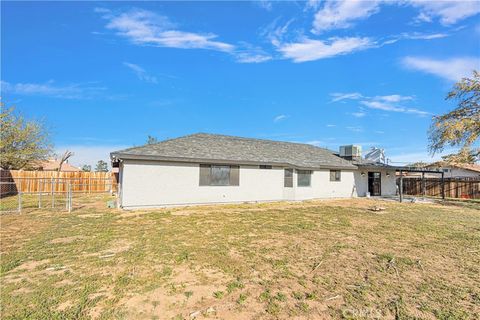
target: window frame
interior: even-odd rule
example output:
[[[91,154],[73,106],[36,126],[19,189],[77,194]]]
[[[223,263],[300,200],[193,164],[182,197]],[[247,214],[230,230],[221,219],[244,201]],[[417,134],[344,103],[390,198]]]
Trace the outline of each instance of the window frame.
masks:
[[[240,165],[218,164],[199,164],[199,186],[201,187],[206,186],[218,187],[239,186]],[[212,183],[213,172],[217,168],[228,168],[228,178],[224,180],[228,180],[228,183]]]
[[[284,188],[293,188],[293,182],[294,172],[293,168],[284,168]],[[287,176],[287,172],[290,173],[290,176]]]
[[[313,171],[311,170],[301,170],[297,169],[297,187],[311,187],[312,185],[312,177]],[[303,185],[300,184],[301,180],[300,176],[308,176],[308,185]]]
[[[341,182],[341,170],[332,170],[334,169],[330,170],[330,181],[333,182]],[[332,177],[332,173],[334,173],[333,180]],[[338,173],[338,177],[337,179],[337,175]]]

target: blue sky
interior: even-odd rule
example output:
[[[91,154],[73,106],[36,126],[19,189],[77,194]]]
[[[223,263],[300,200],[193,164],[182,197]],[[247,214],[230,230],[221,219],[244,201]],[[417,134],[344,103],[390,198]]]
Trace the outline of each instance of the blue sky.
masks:
[[[480,68],[480,3],[472,1],[393,1],[214,2],[2,2],[1,88],[3,101],[27,117],[44,120],[51,132],[57,151],[68,149],[76,153],[70,162],[75,164],[94,163],[99,159],[107,160],[110,151],[144,143],[148,134],[163,139],[199,132],[205,132],[308,143],[336,150],[340,144],[361,144],[365,152],[372,146],[385,148],[387,157],[396,162],[427,160],[427,132],[432,115],[444,113],[455,106],[443,99],[455,81],[470,74],[473,68]]]

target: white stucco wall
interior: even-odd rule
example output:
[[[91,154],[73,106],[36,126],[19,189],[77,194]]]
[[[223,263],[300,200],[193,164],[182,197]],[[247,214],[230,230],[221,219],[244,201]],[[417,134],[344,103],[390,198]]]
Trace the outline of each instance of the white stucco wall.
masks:
[[[392,195],[396,195],[396,180],[395,171],[381,170],[364,170],[360,169],[360,170],[355,171],[354,175],[356,190],[359,197],[364,197],[368,191],[368,172],[381,172],[381,196]],[[365,174],[362,177],[362,171]]]
[[[449,171],[445,173],[445,178],[462,177],[479,177],[480,179],[480,173],[475,171],[467,170],[459,168],[453,168],[451,167]]]
[[[318,170],[312,172],[311,187],[297,187],[297,175],[294,171],[294,188],[284,188],[284,167],[274,167],[270,169],[261,169],[257,166],[247,165],[240,165],[239,186],[199,186],[199,164],[189,163],[130,160],[124,160],[121,167],[121,194],[120,198],[121,204],[124,208],[138,208],[157,207],[175,205],[238,202],[291,200],[302,200],[320,198],[346,197],[357,196],[353,193],[355,184],[354,171],[342,171],[341,182],[331,182],[329,170]]]

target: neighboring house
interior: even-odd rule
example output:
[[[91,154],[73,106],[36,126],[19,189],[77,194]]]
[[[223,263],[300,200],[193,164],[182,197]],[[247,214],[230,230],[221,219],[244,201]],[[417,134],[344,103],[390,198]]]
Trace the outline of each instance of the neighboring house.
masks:
[[[305,144],[255,139],[201,133],[118,151],[111,153],[112,167],[119,167],[119,206],[128,209],[197,204],[315,199],[320,198],[340,198],[364,196],[369,192],[373,195],[392,195],[396,194],[395,167],[362,161],[357,157],[347,156],[343,158],[329,150]]]
[[[480,165],[476,164],[450,164],[442,162],[438,162],[428,165],[426,168],[437,169],[444,172],[444,178],[480,178]]]
[[[60,160],[53,159],[49,159],[49,160],[36,161],[35,163],[31,165],[32,169],[42,171],[58,171],[58,169],[60,165]],[[64,172],[74,172],[81,171],[81,169],[72,165],[65,161],[62,165],[61,171]]]

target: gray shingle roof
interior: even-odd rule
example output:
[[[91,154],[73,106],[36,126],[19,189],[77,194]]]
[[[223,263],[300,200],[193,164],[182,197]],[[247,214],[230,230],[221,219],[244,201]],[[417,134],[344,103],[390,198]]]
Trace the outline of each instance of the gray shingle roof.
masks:
[[[199,133],[168,140],[158,143],[125,149],[111,153],[111,158],[124,159],[167,160],[194,162],[207,162],[247,164],[251,163],[260,164],[275,164],[293,166],[299,168],[330,168],[353,169],[357,168],[351,162],[339,157],[329,150],[305,144],[246,138],[212,134]]]

